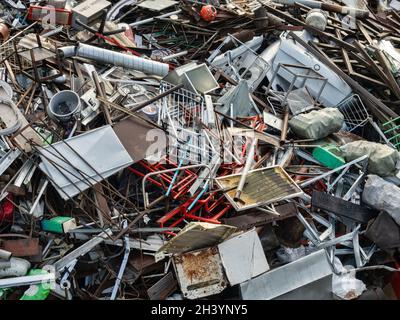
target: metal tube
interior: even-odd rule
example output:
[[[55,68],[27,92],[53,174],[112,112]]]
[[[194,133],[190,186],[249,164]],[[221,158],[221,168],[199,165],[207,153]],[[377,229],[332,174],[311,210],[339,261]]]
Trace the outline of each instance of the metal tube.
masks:
[[[313,183],[334,173],[347,168],[354,164],[355,164],[362,161],[366,159],[368,159],[368,155],[364,155],[352,161],[334,169],[318,176],[314,178],[307,180],[299,185],[302,188],[304,188]]]
[[[285,108],[285,112],[283,120],[281,132],[280,143],[283,144],[286,142],[286,138],[288,129],[289,113],[287,106]]]
[[[76,46],[68,46],[59,48],[59,52],[62,57],[67,58],[76,56],[96,61],[102,63],[109,64],[135,70],[141,71],[145,73],[157,75],[162,77],[168,74],[169,70],[169,65],[167,64],[126,54],[112,51],[80,43]]]
[[[247,156],[246,162],[237,188],[234,198],[235,201],[239,201],[243,188],[245,184],[247,175],[249,171],[254,160],[254,153],[255,147],[257,143],[257,138],[254,138],[252,142],[248,153]]]
[[[157,19],[170,17],[171,16],[179,13],[183,11],[179,9],[179,10],[167,13],[159,16],[146,19],[142,20],[129,24],[130,27],[134,27],[137,26],[151,22],[152,22]]]
[[[185,51],[180,52],[166,56],[161,58],[161,59],[163,62],[172,60],[173,59],[183,56],[187,55],[188,53],[189,52],[185,50]]]
[[[3,279],[0,280],[0,289],[13,287],[30,285],[39,284],[46,282],[50,282],[55,281],[55,274],[53,273],[48,273],[41,275],[25,276]]]
[[[124,237],[124,246],[125,248],[124,252],[124,256],[118,273],[116,281],[111,294],[110,300],[115,300],[116,297],[120,286],[120,283],[122,279],[128,260],[130,252],[130,247],[129,236],[127,233]],[[121,223],[123,228],[127,228],[128,224],[127,225],[127,220],[125,220]]]

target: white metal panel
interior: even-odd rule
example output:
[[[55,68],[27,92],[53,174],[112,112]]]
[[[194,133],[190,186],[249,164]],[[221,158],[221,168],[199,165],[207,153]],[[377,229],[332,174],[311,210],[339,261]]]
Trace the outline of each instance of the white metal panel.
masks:
[[[224,269],[229,282],[232,286],[246,281],[268,271],[269,267],[260,239],[255,229],[251,230],[229,239],[218,245],[219,251]]]
[[[45,148],[40,148],[40,155],[42,162],[39,167],[50,179],[54,184],[56,188],[64,189],[68,192],[69,196],[73,196],[81,192],[72,184],[78,184],[79,189],[84,190],[90,187],[86,181],[87,179],[93,184],[113,174],[123,168],[133,163],[133,160],[123,146],[110,125],[108,125],[65,140],[69,144],[67,145],[63,140]],[[66,194],[59,194],[65,199]]]
[[[326,256],[325,250],[320,250],[295,261],[261,275],[240,285],[242,298],[246,300],[269,300],[280,296],[329,276],[333,273],[331,266]]]

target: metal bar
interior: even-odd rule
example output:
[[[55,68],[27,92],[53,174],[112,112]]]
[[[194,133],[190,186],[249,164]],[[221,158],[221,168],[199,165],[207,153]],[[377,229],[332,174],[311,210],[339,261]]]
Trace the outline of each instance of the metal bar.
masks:
[[[107,237],[112,235],[112,233],[111,229],[107,229],[106,231],[101,233],[85,243],[68,254],[59,260],[54,264],[54,266],[57,272],[59,272],[64,268],[69,265],[72,261],[87,253],[93,248],[104,241]]]
[[[319,180],[331,175],[332,174],[341,170],[344,169],[348,168],[350,166],[362,161],[366,159],[368,159],[369,156],[368,155],[364,155],[354,160],[339,167],[329,171],[314,178],[308,180],[300,184],[299,186],[302,188],[306,187]]]
[[[56,281],[55,280],[55,274],[53,273],[49,273],[41,275],[25,276],[3,279],[0,279],[0,289],[7,288],[23,286],[39,284],[47,283]]]
[[[120,284],[123,275],[127,264],[130,252],[130,249],[129,236],[127,233],[124,237],[124,247],[125,245],[124,255],[119,271],[117,277],[110,299],[111,300],[115,300]],[[127,228],[127,220],[125,220],[121,223],[123,228]]]

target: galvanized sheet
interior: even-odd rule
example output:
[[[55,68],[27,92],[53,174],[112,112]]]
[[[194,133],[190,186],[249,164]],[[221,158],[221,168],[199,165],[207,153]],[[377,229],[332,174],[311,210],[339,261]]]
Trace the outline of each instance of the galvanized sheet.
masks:
[[[229,282],[231,286],[241,283],[268,271],[269,267],[260,239],[255,229],[249,231],[229,239],[218,245],[218,247],[224,269]]]
[[[326,256],[325,250],[320,250],[269,272],[263,274],[256,278],[244,283],[240,286],[242,298],[246,300],[268,300],[273,299],[300,288],[329,276],[333,273],[330,265]]]
[[[133,160],[123,146],[110,125],[99,128],[66,140],[67,144],[62,141],[55,143],[51,146],[40,149],[40,155],[42,162],[39,167],[50,179],[64,199],[68,199],[65,193],[72,197],[89,187],[87,180],[94,184],[128,166],[133,163]],[[80,190],[73,185],[77,183]]]

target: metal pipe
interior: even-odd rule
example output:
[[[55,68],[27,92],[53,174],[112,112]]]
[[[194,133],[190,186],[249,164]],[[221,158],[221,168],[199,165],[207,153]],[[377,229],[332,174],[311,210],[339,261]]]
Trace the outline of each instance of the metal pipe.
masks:
[[[174,172],[175,170],[179,171],[183,170],[196,168],[203,167],[208,169],[209,170],[209,174],[211,174],[211,169],[208,165],[204,164],[198,164],[194,165],[190,165],[178,168],[175,168],[163,170],[155,172],[151,172],[145,175],[142,180],[142,192],[143,196],[144,208],[147,209],[149,204],[145,190],[145,184],[147,179],[152,176],[164,173]]]
[[[254,153],[255,147],[257,143],[257,138],[254,138],[250,146],[246,161],[245,166],[242,173],[234,198],[235,201],[239,201],[240,199],[241,194],[246,181],[246,178],[253,162],[254,160]]]
[[[188,51],[184,50],[186,51],[183,51],[173,54],[163,57],[161,59],[163,62],[172,60],[173,59],[183,56],[187,55],[188,53]]]
[[[74,56],[85,58],[99,62],[136,70],[149,74],[157,75],[162,77],[168,74],[169,70],[169,65],[167,64],[135,56],[117,52],[80,43],[75,46],[68,46],[57,49],[60,55],[65,58],[76,57]]]
[[[129,24],[130,27],[134,27],[151,22],[155,21],[157,19],[167,18],[175,14],[181,13],[183,11],[179,9],[180,10],[178,10],[164,14],[159,16],[146,19],[142,20]]]
[[[47,274],[28,276],[24,276],[12,278],[2,279],[0,281],[0,289],[5,288],[15,287],[22,286],[30,285],[39,284],[46,282],[48,283],[51,282],[55,281],[55,274],[53,273],[47,273]]]
[[[286,106],[283,120],[281,132],[280,143],[283,144],[286,142],[286,138],[288,129],[289,113],[287,106]]]
[[[364,155],[356,159],[341,166],[322,174],[314,178],[307,180],[299,185],[302,188],[304,188],[315,182],[328,176],[336,172],[340,171],[349,167],[352,165],[362,161],[368,159],[369,156],[368,155]]]

